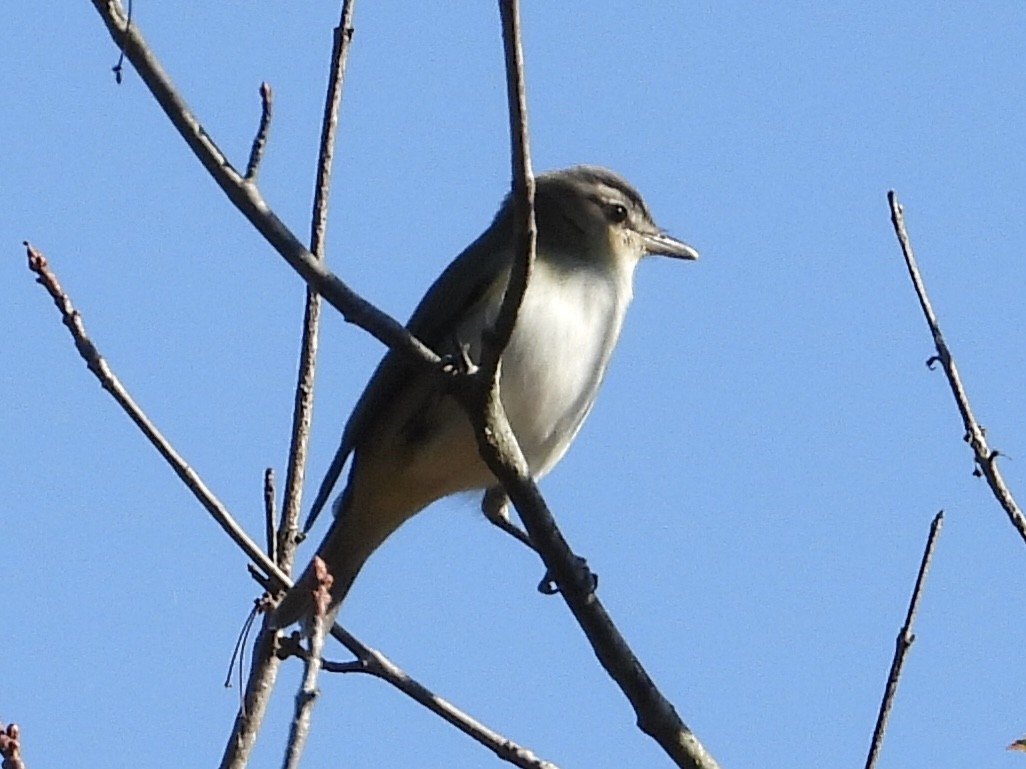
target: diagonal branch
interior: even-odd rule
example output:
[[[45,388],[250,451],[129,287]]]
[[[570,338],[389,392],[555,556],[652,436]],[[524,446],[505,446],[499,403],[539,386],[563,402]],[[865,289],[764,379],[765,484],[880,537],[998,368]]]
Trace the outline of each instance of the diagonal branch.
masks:
[[[905,226],[902,207],[897,199],[896,193],[892,190],[888,194],[892,223],[902,251],[908,271],[933,338],[937,354],[927,365],[939,360],[945,373],[961,416],[965,430],[964,439],[972,449],[977,470],[986,480],[997,500],[1022,539],[1026,543],[1026,518],[1014,499],[995,461],[1001,453],[990,448],[986,440],[985,432],[973,415],[967,395],[957,370],[955,362],[945,341],[922,280]]]
[[[120,46],[176,129],[204,167],[229,199],[275,250],[349,322],[362,328],[384,344],[404,354],[411,363],[437,369],[442,366],[439,357],[407,331],[404,326],[363,299],[316,259],[270,208],[255,185],[238,172],[214,142],[178,92],[135,24],[128,26],[123,8],[118,0],[91,0],[104,22],[114,42]]]
[[[37,282],[46,289],[60,312],[64,324],[72,335],[76,348],[90,370],[147,438],[200,503],[247,556],[275,581],[285,585],[291,584],[289,578],[280,570],[236,521],[194,470],[185,461],[131,397],[88,336],[81,317],[50,268],[44,255],[25,242],[29,269],[37,275]]]

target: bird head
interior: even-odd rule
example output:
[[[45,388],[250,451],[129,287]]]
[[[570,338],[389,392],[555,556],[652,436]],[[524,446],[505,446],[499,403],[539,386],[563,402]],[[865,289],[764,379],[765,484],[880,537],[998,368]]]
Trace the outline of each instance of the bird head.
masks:
[[[554,254],[593,262],[597,260],[627,266],[631,269],[646,255],[660,255],[689,260],[699,259],[694,248],[669,235],[655,224],[645,202],[635,188],[624,179],[610,170],[595,166],[578,165],[562,170],[541,174],[536,177],[535,210],[538,233],[538,252],[548,259]]]

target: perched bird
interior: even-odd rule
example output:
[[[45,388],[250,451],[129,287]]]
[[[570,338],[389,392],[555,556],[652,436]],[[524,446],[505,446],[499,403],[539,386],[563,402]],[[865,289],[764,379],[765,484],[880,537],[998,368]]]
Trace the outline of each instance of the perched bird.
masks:
[[[639,193],[619,175],[598,166],[577,166],[536,176],[535,211],[537,227],[536,261],[512,335],[502,359],[500,389],[503,406],[535,480],[542,477],[562,458],[591,409],[632,298],[634,270],[644,255],[661,255],[694,261],[697,251],[658,229]],[[311,511],[311,520],[325,503],[349,455],[353,454],[347,486],[335,504],[335,518],[317,552],[333,577],[329,615],[332,620],[365,561],[398,527],[432,502],[455,493],[477,489],[497,491],[497,481],[480,458],[469,419],[439,377],[410,365],[401,355],[389,351],[374,372],[345,427],[339,449]],[[490,227],[455,259],[430,288],[408,322],[409,331],[440,355],[465,355],[478,361],[483,331],[495,321],[514,260],[514,205],[507,195]],[[283,628],[308,616],[312,610],[313,567],[308,568],[274,611],[272,624]]]

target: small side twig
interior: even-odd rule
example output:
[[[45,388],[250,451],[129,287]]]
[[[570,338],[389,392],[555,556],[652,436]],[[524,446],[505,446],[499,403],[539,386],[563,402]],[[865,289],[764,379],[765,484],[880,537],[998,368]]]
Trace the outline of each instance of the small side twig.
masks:
[[[275,563],[280,565],[278,554],[277,529],[277,516],[275,498],[274,472],[272,468],[266,468],[264,473],[263,494],[265,521],[265,532],[267,552],[268,557]]]
[[[295,712],[290,728],[283,765],[284,769],[294,769],[299,766],[299,761],[309,733],[312,711],[318,695],[317,680],[321,667],[327,620],[326,616],[330,600],[330,590],[333,580],[325,562],[318,556],[314,556],[313,568],[316,585],[313,591],[313,608],[308,652],[304,659],[304,675],[296,697]]]
[[[906,265],[932,336],[937,353],[927,364],[939,361],[946,375],[962,419],[965,431],[964,439],[972,449],[978,474],[983,476],[1014,527],[1026,544],[1026,518],[1014,499],[1001,474],[996,461],[1001,452],[989,448],[984,431],[973,415],[967,395],[929,299],[915,259],[904,221],[903,208],[897,199],[896,192],[891,190],[888,195],[892,223],[903,254]]]
[[[253,140],[244,179],[251,182],[256,180],[259,168],[267,142],[268,134],[272,117],[272,91],[270,86],[267,82],[263,82],[260,87],[261,105],[261,116],[257,132]]]
[[[905,657],[915,639],[912,628],[935,545],[943,522],[943,511],[939,511],[933,518],[904,622],[897,636],[895,651],[877,718],[865,767],[871,769],[875,766],[886,728],[887,722],[900,677]]]

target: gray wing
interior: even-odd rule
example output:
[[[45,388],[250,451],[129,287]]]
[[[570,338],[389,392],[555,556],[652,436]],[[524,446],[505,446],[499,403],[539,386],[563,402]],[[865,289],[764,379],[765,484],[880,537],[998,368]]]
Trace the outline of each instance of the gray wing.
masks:
[[[508,226],[504,219],[497,218],[491,227],[461,253],[442,273],[424,295],[407,324],[411,333],[436,353],[443,354],[449,349],[451,340],[446,337],[488,292],[497,276],[507,268],[512,258],[508,237],[503,237]],[[416,368],[408,363],[405,357],[390,350],[380,362],[365,388],[345,426],[339,447],[321,484],[304,527],[304,533],[309,530],[330,496],[349,456],[371,426],[378,420],[380,413],[410,379]]]

